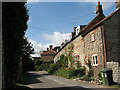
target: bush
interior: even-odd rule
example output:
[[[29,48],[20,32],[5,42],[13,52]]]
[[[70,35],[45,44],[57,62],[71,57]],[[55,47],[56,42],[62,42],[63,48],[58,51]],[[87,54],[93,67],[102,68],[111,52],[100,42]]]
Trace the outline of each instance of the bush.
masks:
[[[102,80],[102,78],[101,73],[98,73],[98,77],[99,75],[98,79]]]
[[[43,69],[41,65],[37,65],[36,67],[35,65],[35,70],[38,71],[42,71]]]
[[[85,72],[85,68],[80,68],[78,69],[70,69],[70,77],[76,76],[77,78],[77,76],[80,77],[86,74],[85,73],[84,70]]]
[[[48,73],[54,74],[52,73],[54,72],[56,67],[55,64],[51,64],[48,69]]]
[[[67,70],[63,69],[59,69],[57,72],[59,76],[65,77],[66,78],[70,78],[70,70],[69,69]]]
[[[71,69],[65,68],[67,69],[61,69],[53,71],[53,74],[61,76],[67,78],[74,78],[72,77],[76,78],[74,77],[80,77],[86,74],[84,72],[85,69],[84,68],[78,69]]]

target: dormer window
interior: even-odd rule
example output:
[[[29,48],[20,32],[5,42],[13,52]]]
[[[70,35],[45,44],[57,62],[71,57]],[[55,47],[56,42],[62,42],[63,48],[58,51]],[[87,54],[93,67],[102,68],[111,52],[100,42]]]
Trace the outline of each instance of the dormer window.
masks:
[[[91,41],[95,41],[95,35],[93,33],[91,36]]]

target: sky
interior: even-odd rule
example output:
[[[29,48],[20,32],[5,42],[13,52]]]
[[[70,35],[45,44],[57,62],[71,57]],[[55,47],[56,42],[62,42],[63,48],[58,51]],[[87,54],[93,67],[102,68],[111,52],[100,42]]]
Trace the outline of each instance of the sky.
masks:
[[[30,43],[31,42],[33,45],[34,50],[35,48],[35,54],[31,56],[35,57],[39,57],[40,53],[40,51],[44,50],[51,45],[56,46],[60,46],[63,41],[69,36],[72,31],[73,33],[73,28],[78,26],[81,25],[86,25],[97,15],[94,13],[96,10],[97,2],[96,2],[97,0],[93,2],[90,2],[90,0],[84,0],[81,2],[77,2],[79,1],[75,0],[75,2],[71,2],[70,0],[67,0],[67,2],[54,2],[54,0],[51,2],[44,2],[41,0],[34,0],[34,3],[33,0],[29,0],[27,4],[26,3],[27,8],[29,11],[29,19],[27,23],[28,24],[28,28],[26,32],[26,35]],[[112,13],[116,9],[115,2],[102,2],[101,0],[101,4],[103,7],[103,12],[105,16],[107,16]]]

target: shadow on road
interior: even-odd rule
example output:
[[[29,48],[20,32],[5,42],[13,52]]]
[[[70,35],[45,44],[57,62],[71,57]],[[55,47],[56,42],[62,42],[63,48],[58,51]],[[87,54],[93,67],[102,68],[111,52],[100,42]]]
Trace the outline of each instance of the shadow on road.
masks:
[[[22,90],[20,89],[34,90],[65,90],[63,89],[68,90],[118,90],[120,89],[114,88],[85,88],[78,86],[67,86],[59,87],[47,88],[34,88],[36,89],[27,87],[20,86],[20,87],[14,89],[20,90],[18,89]],[[38,78],[43,77],[44,77],[48,75],[52,75],[51,74],[45,73],[40,73],[42,74],[36,73],[31,72],[30,74],[29,72],[30,82],[28,84],[42,83],[45,83],[39,80],[41,79]],[[47,83],[46,86],[47,87]]]
[[[45,74],[46,73],[41,74],[30,72],[32,73],[28,73],[29,81],[30,82],[25,85],[31,84],[42,83],[44,82],[40,81],[41,80],[37,78],[43,77],[47,75],[52,75],[47,73]]]
[[[91,88],[91,89],[88,89],[88,88],[83,88],[78,86],[70,86],[70,87],[55,87],[55,88],[36,88],[36,89],[32,89],[28,87],[22,87],[22,86],[18,88],[14,88],[12,90],[22,90],[25,89],[25,90],[120,90],[120,89],[117,89],[117,88]],[[2,90],[6,90],[6,89],[2,89]],[[8,90],[8,89],[7,90]],[[10,90],[11,90],[11,89]]]

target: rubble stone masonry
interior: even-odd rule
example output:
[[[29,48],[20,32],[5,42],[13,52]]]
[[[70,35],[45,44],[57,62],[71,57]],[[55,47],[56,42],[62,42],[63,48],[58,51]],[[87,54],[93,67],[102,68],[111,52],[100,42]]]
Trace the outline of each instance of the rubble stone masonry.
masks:
[[[84,37],[85,49],[85,58],[89,58],[87,59],[91,61],[91,66],[92,64],[94,71],[94,76],[97,77],[98,77],[98,74],[103,67],[103,51],[102,44],[103,46],[102,42],[101,27],[99,27],[94,30],[90,32]],[[93,54],[97,54],[97,59],[98,65],[97,66],[93,66],[93,63],[92,56]],[[95,38],[95,40],[93,41],[91,41],[91,35],[94,34]]]
[[[120,70],[119,63],[117,62],[107,62],[107,68],[111,68],[113,72],[113,81],[119,83],[120,83]]]

